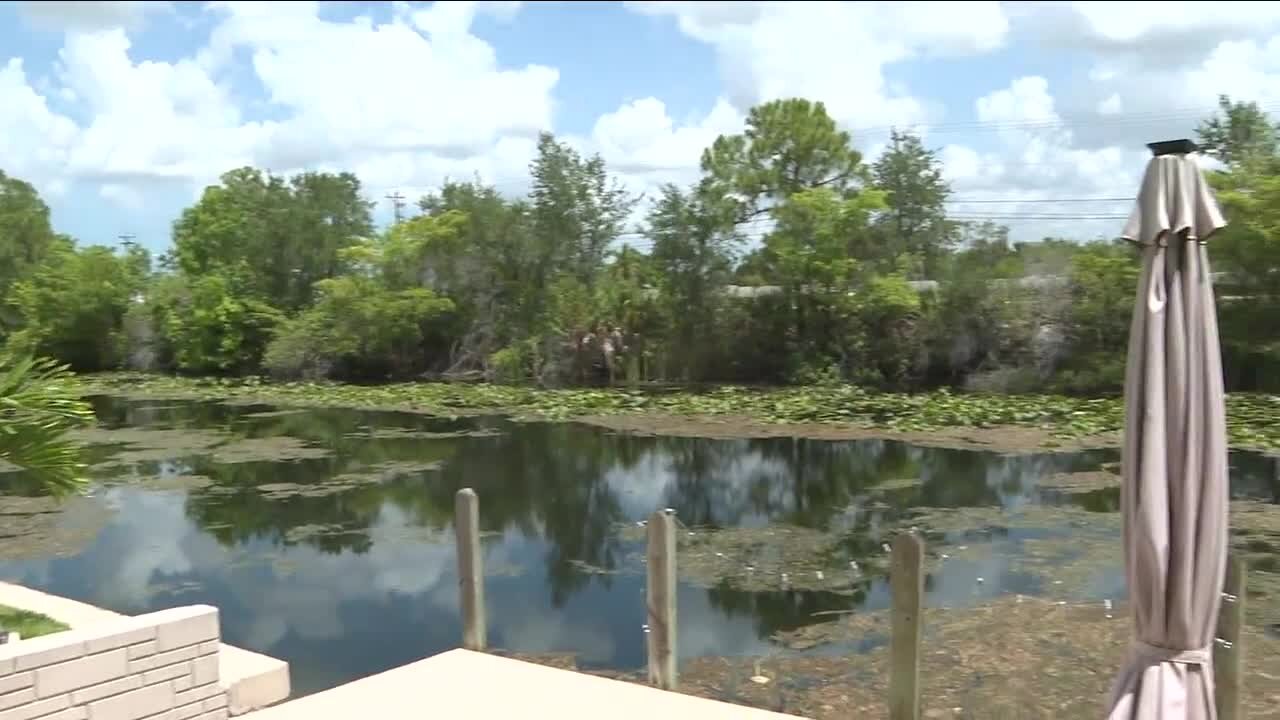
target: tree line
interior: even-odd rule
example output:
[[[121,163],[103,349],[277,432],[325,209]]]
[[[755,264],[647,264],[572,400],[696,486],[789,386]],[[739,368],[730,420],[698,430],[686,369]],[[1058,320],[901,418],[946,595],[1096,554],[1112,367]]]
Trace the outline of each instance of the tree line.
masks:
[[[742,133],[721,136],[702,153],[700,178],[689,186],[665,185],[655,197],[638,198],[625,191],[599,156],[585,156],[549,133],[540,136],[527,196],[511,197],[480,181],[451,182],[417,202],[415,215],[379,231],[355,174],[310,172],[284,177],[248,167],[227,172],[172,224],[172,249],[155,259],[140,246],[83,246],[52,228],[48,208],[30,183],[0,174],[0,335],[10,355],[51,357],[83,372],[130,368],[203,375],[262,375],[359,381],[432,377],[559,385],[603,383],[855,383],[907,391],[944,385],[1008,392],[1104,393],[1119,390],[1137,273],[1136,253],[1121,241],[1055,238],[1013,244],[1005,226],[949,219],[941,160],[915,134],[894,131],[885,154],[868,164],[819,102],[788,98],[752,108]],[[1202,149],[1225,165],[1210,175],[1232,224],[1209,244],[1213,263],[1232,280],[1218,287],[1227,382],[1234,390],[1274,390],[1280,381],[1280,325],[1270,321],[1280,309],[1280,154],[1276,128],[1256,106],[1222,98],[1219,111],[1197,128]],[[1055,275],[1060,283],[1013,281]]]

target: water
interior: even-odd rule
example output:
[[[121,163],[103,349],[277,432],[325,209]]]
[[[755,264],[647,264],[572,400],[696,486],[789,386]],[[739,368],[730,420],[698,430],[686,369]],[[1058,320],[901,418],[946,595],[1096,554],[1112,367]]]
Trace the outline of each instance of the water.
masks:
[[[490,645],[521,652],[573,652],[580,667],[634,670],[644,666],[643,568],[633,561],[640,546],[616,529],[669,506],[687,526],[763,528],[779,522],[837,533],[837,565],[875,566],[887,528],[912,507],[1000,507],[1011,513],[1061,504],[1113,519],[1119,501],[1114,488],[1066,495],[1038,488],[1037,480],[1055,473],[1088,471],[1119,459],[1114,451],[1014,456],[916,447],[885,441],[713,440],[627,436],[576,424],[516,424],[493,418],[448,420],[409,414],[328,410],[276,413],[270,407],[97,398],[94,405],[105,428],[178,429],[164,440],[126,448],[109,432],[92,452],[98,484],[90,497],[50,521],[57,527],[2,555],[0,577],[130,614],[201,602],[220,608],[224,641],[290,661],[296,697],[456,647],[460,638],[452,525],[453,494],[461,487],[474,487],[481,498]],[[889,590],[882,577],[848,581],[855,591],[756,589],[682,584],[678,598],[681,657],[783,653],[769,636],[822,620],[822,611],[886,608]],[[1067,524],[971,530],[964,541],[991,551],[946,562],[928,578],[928,603],[937,606],[973,605],[1000,594],[1047,592],[1047,580],[1018,562],[1025,542],[1079,532]],[[1276,459],[1237,453],[1232,459],[1234,495],[1279,501]],[[1122,569],[1115,563],[1092,571],[1073,592],[1099,601],[1123,593]],[[214,440],[198,440],[211,430],[260,443],[217,458]],[[78,542],[53,539],[97,518],[98,524]],[[918,486],[876,493],[877,484],[919,477]],[[856,647],[827,647],[814,652],[865,650],[885,640],[871,636]],[[213,479],[203,487],[180,479],[191,474]],[[269,440],[292,437],[306,442],[282,445]]]

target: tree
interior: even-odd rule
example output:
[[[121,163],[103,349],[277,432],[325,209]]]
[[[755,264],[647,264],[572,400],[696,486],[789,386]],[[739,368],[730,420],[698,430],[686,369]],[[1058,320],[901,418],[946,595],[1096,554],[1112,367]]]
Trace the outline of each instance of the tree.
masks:
[[[83,486],[85,465],[82,461],[79,447],[67,437],[67,431],[92,423],[93,410],[82,398],[76,379],[66,367],[48,359],[36,359],[3,351],[0,355],[0,462],[7,463],[25,471],[20,481],[26,490],[63,496]]]
[[[197,204],[185,210],[174,225],[172,261],[187,277],[196,278],[215,273],[232,280],[241,291],[286,312],[298,311],[310,302],[313,283],[341,273],[339,251],[373,234],[369,203],[361,198],[359,181],[353,174],[304,173],[287,180],[252,168],[241,168],[222,175],[221,184],[206,188]]]
[[[539,136],[537,155],[529,168],[532,176],[531,207],[532,229],[539,272],[538,281],[545,281],[553,269],[562,264],[584,285],[591,287],[604,263],[608,246],[619,234],[634,202],[617,181],[609,176],[603,159],[596,155],[585,159],[568,144],[558,141],[548,132]]]
[[[1070,277],[1071,303],[1066,325],[1067,355],[1058,385],[1059,390],[1081,393],[1112,392],[1120,390],[1123,385],[1125,359],[1124,354],[1133,312],[1134,292],[1138,282],[1140,270],[1134,250],[1123,243],[1095,242],[1087,245],[1073,257]]]
[[[19,179],[8,176],[0,169],[0,299],[7,298],[12,285],[39,265],[57,242],[50,220],[50,211],[32,185]],[[6,333],[17,322],[0,301],[0,340]]]
[[[1280,331],[1274,330],[1273,318],[1280,309],[1280,212],[1280,153],[1278,129],[1255,103],[1232,102],[1223,95],[1218,114],[1202,123],[1198,129],[1200,143],[1207,152],[1227,164],[1227,171],[1209,173],[1209,179],[1220,199],[1229,225],[1210,239],[1208,246],[1215,270],[1223,272],[1230,280],[1219,284],[1219,308],[1225,372],[1231,386],[1272,391],[1280,386],[1274,378],[1280,376]]]
[[[1199,145],[1204,153],[1216,158],[1232,169],[1260,162],[1275,162],[1279,148],[1277,132],[1280,126],[1274,124],[1255,102],[1232,102],[1227,95],[1220,95],[1219,100],[1219,113],[1201,122],[1197,128]]]
[[[945,204],[950,192],[949,184],[943,179],[941,163],[934,151],[925,148],[919,137],[912,134],[893,130],[888,148],[872,167],[875,187],[885,193],[887,208],[879,213],[874,225],[875,233],[869,236],[871,247],[854,247],[851,252],[861,259],[878,261],[883,268],[892,269],[897,259],[904,255],[909,256],[912,273],[918,277],[934,278],[941,269],[941,264],[954,242],[953,224],[947,220]]]
[[[538,153],[530,167],[533,184],[530,199],[531,262],[529,276],[530,290],[526,312],[529,322],[523,332],[539,346],[537,355],[546,366],[536,373],[545,381],[562,378],[578,352],[576,337],[588,329],[579,323],[589,322],[581,310],[584,302],[588,304],[604,265],[608,247],[620,233],[634,201],[608,172],[599,155],[584,159],[576,150],[545,132],[539,138]]]
[[[743,134],[719,137],[701,157],[707,194],[725,207],[714,211],[738,223],[750,222],[768,212],[777,224],[765,237],[759,274],[775,277],[782,286],[790,320],[786,339],[792,358],[792,375],[799,378],[836,362],[847,370],[851,362],[845,322],[849,317],[848,292],[857,266],[848,253],[866,231],[869,213],[884,206],[883,193],[865,188],[870,177],[848,133],[838,129],[823,104],[797,98],[769,102],[750,109]]]
[[[263,362],[274,374],[284,376],[330,376],[371,379],[406,375],[447,359],[450,334],[447,326],[454,309],[453,303],[425,288],[390,289],[375,279],[352,275],[317,282],[317,301],[315,305],[283,325],[267,349]]]
[[[460,214],[464,221],[455,243],[438,243],[432,257],[448,271],[446,293],[454,300],[462,333],[452,353],[449,372],[466,372],[484,368],[493,354],[516,344],[525,347],[537,322],[544,293],[533,281],[539,270],[532,237],[530,211],[526,202],[503,198],[495,188],[475,182],[459,183],[449,182],[437,194],[422,198],[418,204],[428,216],[438,217],[451,213]],[[444,248],[452,249],[455,254],[445,258]]]
[[[826,188],[841,196],[857,190],[868,178],[861,155],[853,146],[850,134],[838,129],[822,103],[799,99],[770,101],[749,110],[745,131],[740,134],[718,137],[702,155],[701,166],[711,183],[710,192],[731,205],[733,220],[741,224],[770,211],[772,207],[791,195],[805,189]]]
[[[1211,176],[1229,224],[1207,241],[1213,269],[1226,275],[1228,280],[1218,283],[1220,322],[1226,372],[1233,386],[1257,390],[1275,390],[1280,387],[1280,331],[1273,320],[1280,311],[1280,229],[1280,174],[1270,174],[1239,167],[1233,172]]]
[[[670,344],[673,356],[668,364],[687,381],[704,377],[711,357],[711,345],[718,326],[714,318],[723,299],[720,293],[729,278],[733,249],[740,240],[728,217],[716,214],[717,205],[708,198],[705,183],[686,193],[675,185],[667,184],[649,212],[647,233],[653,240],[651,254],[665,317],[670,328]]]
[[[992,391],[1031,390],[1041,379],[1032,361],[1037,321],[1045,320],[1047,326],[1058,309],[1040,289],[1023,288],[1017,283],[1036,266],[1044,249],[1039,243],[1013,247],[1009,241],[1009,228],[992,222],[970,223],[957,223],[956,230],[959,248],[949,255],[945,268],[938,273],[939,286],[929,317],[929,375],[934,382],[964,383]],[[1065,263],[1059,270],[1066,273]]]
[[[801,375],[838,363],[846,374],[854,367],[854,348],[862,343],[850,337],[848,324],[853,308],[849,297],[859,265],[847,252],[849,238],[865,232],[870,212],[883,206],[883,196],[871,190],[847,198],[828,186],[793,193],[773,210],[778,225],[765,239],[765,245],[775,262],[775,271],[782,286],[784,299],[792,310],[788,338],[796,361],[795,372]]]
[[[236,280],[219,274],[208,274],[195,279],[182,278],[166,287],[173,294],[156,299],[156,317],[170,357],[178,370],[193,373],[227,373],[238,374],[256,371],[272,335],[284,317],[277,309],[244,291]]]
[[[15,347],[67,363],[76,370],[91,371],[113,369],[122,365],[128,346],[123,330],[125,315],[145,289],[150,269],[150,257],[144,249],[133,245],[119,255],[111,248],[96,245],[78,250],[69,239],[60,238],[40,265],[12,288],[10,301],[22,328],[9,339]]]

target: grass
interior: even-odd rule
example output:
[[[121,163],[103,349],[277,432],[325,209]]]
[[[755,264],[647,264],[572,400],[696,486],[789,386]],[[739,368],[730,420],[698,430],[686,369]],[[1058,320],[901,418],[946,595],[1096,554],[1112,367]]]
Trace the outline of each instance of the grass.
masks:
[[[964,394],[943,390],[913,394],[876,392],[850,385],[773,388],[767,389],[725,386],[704,392],[651,392],[627,389],[541,389],[483,384],[401,383],[370,386],[323,382],[274,383],[258,378],[185,378],[135,373],[109,373],[84,376],[87,393],[137,397],[255,402],[285,406],[316,406],[413,411],[447,416],[488,413],[546,420],[566,420],[585,416],[648,413],[675,416],[735,416],[766,423],[834,423],[903,432],[924,432],[963,428],[1027,427],[1040,429],[1061,440],[1119,432],[1123,422],[1123,404],[1120,398],[1083,398],[1049,395]],[[1233,447],[1280,450],[1280,425],[1272,421],[1280,409],[1280,396],[1239,394],[1228,397],[1228,430]]]
[[[2,605],[0,605],[0,629],[18,632],[22,638],[26,639],[68,630],[70,626],[38,613]]]

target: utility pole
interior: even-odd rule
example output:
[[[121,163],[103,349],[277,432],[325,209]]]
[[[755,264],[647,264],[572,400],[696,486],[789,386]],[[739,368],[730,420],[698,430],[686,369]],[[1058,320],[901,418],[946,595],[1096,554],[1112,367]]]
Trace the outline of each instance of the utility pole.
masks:
[[[130,249],[135,245],[134,240],[137,235],[130,233],[122,233],[117,236],[122,245],[125,249]]]
[[[394,220],[395,225],[401,223],[401,212],[405,199],[398,190],[385,196],[387,199],[391,200],[393,204]]]

